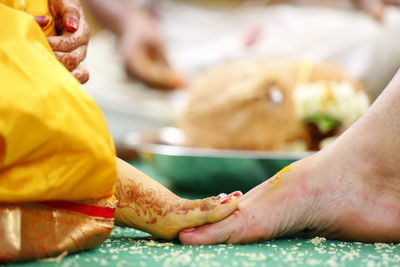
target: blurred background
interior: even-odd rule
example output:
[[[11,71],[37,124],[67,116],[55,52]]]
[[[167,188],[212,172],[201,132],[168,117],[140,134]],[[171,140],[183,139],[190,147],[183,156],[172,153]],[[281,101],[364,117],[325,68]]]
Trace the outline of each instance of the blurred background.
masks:
[[[120,1],[85,0],[83,4],[92,30],[92,35],[85,64],[90,71],[91,79],[84,86],[103,110],[120,155],[133,159],[132,143],[141,142],[141,136],[134,133],[158,130],[163,127],[176,125],[188,105],[189,91],[193,81],[206,71],[223,63],[239,60],[249,60],[305,62],[328,62],[362,85],[371,102],[375,99],[388,83],[400,65],[400,8],[387,6],[380,14],[367,14],[351,1],[295,1],[219,0],[174,0]],[[252,169],[258,179],[250,184],[256,184],[281,167],[307,154],[290,155],[252,154],[246,154],[247,163],[230,162],[216,163],[215,158],[227,157],[229,152],[220,153],[213,151],[174,151],[168,154],[197,153],[207,157],[209,162],[200,168],[209,170],[206,174],[199,171],[199,175],[212,177],[217,170],[211,173],[210,169],[230,169],[228,173],[236,173],[242,177]],[[160,176],[174,176],[175,162],[167,162],[165,156],[155,164],[151,149],[147,147],[142,156],[158,168],[164,168]],[[168,81],[164,84],[143,79],[139,65],[142,60],[145,71]],[[253,159],[272,159],[284,160],[275,166],[273,162],[264,163],[263,167],[255,167]],[[164,129],[163,133],[176,141],[181,136],[173,130]],[[140,44],[147,47],[142,49],[146,55],[135,55]],[[196,163],[184,161],[178,165],[191,167]],[[151,67],[161,62],[162,67]],[[164,74],[167,67],[171,73]],[[146,62],[146,56],[153,62]],[[157,49],[151,46],[153,41]],[[229,168],[233,164],[235,169]]]

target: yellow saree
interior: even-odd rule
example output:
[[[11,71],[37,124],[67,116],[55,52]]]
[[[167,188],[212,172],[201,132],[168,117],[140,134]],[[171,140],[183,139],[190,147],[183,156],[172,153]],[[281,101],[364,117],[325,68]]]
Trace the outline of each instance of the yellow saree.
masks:
[[[24,260],[55,255],[65,251],[70,252],[91,248],[101,243],[109,234],[113,226],[114,202],[113,194],[116,177],[115,154],[113,143],[100,110],[75,79],[54,56],[42,30],[35,21],[32,15],[50,15],[46,0],[0,0],[0,139],[0,262]],[[44,29],[47,35],[54,34],[54,20]]]

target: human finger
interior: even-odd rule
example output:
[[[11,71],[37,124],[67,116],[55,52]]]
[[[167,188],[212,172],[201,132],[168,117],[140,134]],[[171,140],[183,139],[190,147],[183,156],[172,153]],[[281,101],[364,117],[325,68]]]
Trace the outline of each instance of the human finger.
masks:
[[[56,21],[57,28],[60,32],[65,30],[69,32],[75,32],[78,28],[80,21],[82,12],[82,8],[78,0],[49,0],[49,6],[52,14]]]
[[[87,45],[84,45],[77,48],[71,52],[57,52],[55,51],[54,53],[57,59],[70,71],[74,70],[85,58],[86,56]]]
[[[128,72],[139,79],[154,87],[170,89],[177,88],[182,86],[183,82],[181,77],[170,67],[168,63],[163,56],[155,54],[154,52],[145,48],[136,49],[134,53],[127,59],[126,63]]]
[[[74,50],[78,47],[84,45],[86,45],[89,41],[90,37],[90,33],[89,28],[87,24],[82,22],[79,26],[77,31],[73,33],[68,32],[64,32],[62,35],[56,36],[52,36],[47,38],[49,43],[53,50],[53,51],[64,52],[69,52]]]
[[[79,64],[78,67],[71,72],[78,81],[82,84],[86,83],[89,79],[89,72],[87,68],[85,68],[83,64]]]
[[[74,32],[78,30],[78,26],[80,21],[80,16],[79,7],[75,5],[70,1],[66,1],[64,0],[62,5],[61,13],[62,15],[62,20],[65,27],[65,30],[69,32]]]
[[[48,25],[50,18],[48,16],[44,15],[45,16],[34,16],[34,18],[39,25],[39,26],[43,28],[44,27]]]

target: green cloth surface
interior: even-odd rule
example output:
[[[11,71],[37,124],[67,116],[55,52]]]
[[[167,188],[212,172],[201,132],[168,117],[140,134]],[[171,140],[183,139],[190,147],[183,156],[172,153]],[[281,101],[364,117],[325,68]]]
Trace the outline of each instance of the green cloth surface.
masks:
[[[22,267],[53,266],[71,267],[78,266],[141,266],[151,267],[162,266],[194,266],[204,267],[211,266],[297,266],[400,266],[400,245],[379,243],[373,244],[367,244],[355,242],[326,241],[320,238],[308,239],[291,239],[275,240],[261,243],[244,245],[215,245],[193,246],[183,245],[176,242],[167,242],[150,239],[147,234],[133,229],[121,227],[115,227],[111,236],[99,247],[92,250],[66,256],[59,263],[53,262],[33,262],[9,265]]]
[[[49,266],[75,267],[82,266],[141,266],[145,267],[168,266],[190,266],[194,267],[231,266],[306,266],[400,266],[400,244],[386,244],[382,243],[370,244],[355,242],[327,241],[323,238],[303,239],[283,239],[254,244],[240,245],[231,245],[193,246],[183,245],[176,241],[172,242],[151,239],[149,235],[138,230],[116,226],[111,235],[101,246],[92,250],[66,256],[59,262],[34,262],[14,264],[8,266],[30,267]],[[158,176],[145,165],[135,162],[135,166],[167,186],[169,182],[163,178]],[[202,197],[183,193],[175,192],[180,195],[190,198]]]

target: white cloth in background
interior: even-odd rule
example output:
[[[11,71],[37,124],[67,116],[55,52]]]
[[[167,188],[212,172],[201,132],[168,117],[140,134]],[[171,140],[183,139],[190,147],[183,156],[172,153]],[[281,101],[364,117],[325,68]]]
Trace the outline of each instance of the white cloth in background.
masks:
[[[263,7],[250,7],[237,9],[211,8],[165,0],[159,0],[159,9],[161,24],[161,29],[165,39],[170,63],[189,80],[207,68],[226,60],[252,58],[329,61],[340,65],[350,74],[364,82],[373,97],[377,96],[394,74],[400,63],[400,10],[388,7],[384,22],[380,23],[375,21],[367,15],[357,11],[317,7],[302,7],[286,5]],[[118,144],[128,132],[154,128],[172,124],[184,103],[184,91],[166,92],[150,89],[139,83],[127,78],[115,46],[115,40],[111,34],[104,32],[92,37],[86,62],[91,74],[91,78],[85,87],[104,111],[112,133]],[[249,46],[245,44],[248,39],[253,39],[253,44]]]

